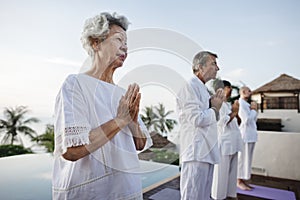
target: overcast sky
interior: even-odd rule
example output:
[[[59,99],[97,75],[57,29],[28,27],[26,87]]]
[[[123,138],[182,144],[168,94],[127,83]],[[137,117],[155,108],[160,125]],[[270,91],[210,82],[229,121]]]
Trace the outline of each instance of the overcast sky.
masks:
[[[245,84],[254,89],[272,80],[281,74],[286,73],[296,78],[300,79],[300,62],[298,58],[300,50],[300,11],[300,1],[294,0],[212,1],[202,1],[120,0],[96,0],[76,1],[56,0],[51,1],[29,0],[0,0],[0,112],[5,107],[20,105],[26,105],[31,110],[31,114],[43,120],[43,124],[52,122],[53,109],[55,97],[62,83],[68,74],[79,72],[87,55],[81,46],[80,36],[85,19],[104,11],[115,12],[127,16],[131,23],[128,33],[137,30],[142,42],[153,42],[155,48],[139,50],[133,43],[138,40],[133,34],[128,39],[130,54],[122,69],[117,73],[116,82],[137,82],[142,84],[142,106],[163,102],[170,109],[175,109],[173,81],[190,73],[191,56],[184,56],[185,51],[192,55],[197,47],[217,53],[219,57],[218,61],[220,68],[218,76],[228,80],[237,85]],[[156,81],[141,83],[133,79],[153,77],[158,74]],[[157,36],[153,38],[151,30],[146,28],[155,28],[163,31]],[[162,45],[166,41],[174,45],[166,47]],[[171,36],[169,40],[163,37],[164,32]],[[169,80],[168,84],[163,81],[164,77]]]

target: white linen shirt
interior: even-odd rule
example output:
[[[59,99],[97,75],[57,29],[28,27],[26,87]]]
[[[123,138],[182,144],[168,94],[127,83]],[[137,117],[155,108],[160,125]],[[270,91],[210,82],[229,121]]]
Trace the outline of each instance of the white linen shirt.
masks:
[[[128,127],[124,128],[109,141],[100,148],[88,155],[74,162],[66,160],[61,156],[66,152],[67,147],[83,145],[89,144],[89,134],[91,130],[116,117],[119,101],[121,97],[126,91],[119,87],[84,74],[70,75],[65,81],[57,97],[55,107],[55,144],[54,159],[53,178],[52,182],[53,188],[53,199],[104,199],[108,200],[123,199],[142,199],[142,190],[141,181],[138,173],[139,169],[139,163],[132,135]],[[139,123],[142,130],[147,136],[146,148],[152,145],[152,140],[146,128],[139,118]]]
[[[210,96],[208,92],[207,88],[204,84],[199,78],[194,75],[183,88],[181,88],[178,94],[177,99],[177,111],[179,116],[180,128],[180,156],[181,162],[192,161],[197,161],[206,162],[212,164],[218,163],[219,159],[219,153],[217,143],[217,123],[215,113],[213,109],[209,108],[209,104]]]
[[[219,112],[220,116],[220,120],[218,122],[218,136],[219,146],[222,155],[232,155],[239,151],[241,151],[243,143],[236,116],[229,122],[230,118],[229,114],[230,115],[232,111],[231,108],[231,104],[228,102],[223,102]]]
[[[240,98],[239,101],[239,110],[238,114],[241,119],[240,129],[243,141],[246,143],[256,142],[257,140],[257,124],[256,126],[257,116],[258,115],[257,111],[253,110],[250,109],[250,104],[246,101],[244,99]]]

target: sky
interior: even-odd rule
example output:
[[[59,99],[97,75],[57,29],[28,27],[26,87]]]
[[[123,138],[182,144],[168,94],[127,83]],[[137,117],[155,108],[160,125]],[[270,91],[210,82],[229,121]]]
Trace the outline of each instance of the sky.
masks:
[[[292,0],[214,1],[198,1],[124,0],[88,0],[84,1],[74,0],[55,0],[51,1],[29,0],[0,0],[0,113],[7,107],[22,105],[28,106],[31,116],[37,117],[42,120],[37,128],[39,133],[45,129],[45,124],[53,122],[53,113],[55,98],[63,82],[68,75],[80,72],[87,55],[81,45],[80,40],[83,25],[85,20],[101,12],[116,12],[127,17],[131,23],[128,32],[128,39],[129,55],[122,68],[116,72],[115,82],[124,88],[131,82],[140,83],[142,94],[141,110],[144,106],[155,105],[159,102],[164,103],[167,109],[175,110],[175,96],[178,80],[184,80],[191,74],[191,62],[193,54],[203,49],[217,53],[219,68],[218,77],[231,81],[235,85],[248,85],[251,89],[255,89],[285,73],[299,79],[300,75],[300,61],[297,57],[300,50],[300,1]]]

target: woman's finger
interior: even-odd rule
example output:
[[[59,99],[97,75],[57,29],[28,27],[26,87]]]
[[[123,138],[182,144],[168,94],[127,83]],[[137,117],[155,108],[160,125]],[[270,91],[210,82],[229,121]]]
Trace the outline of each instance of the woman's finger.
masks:
[[[129,95],[130,95],[132,89],[132,85],[130,84],[128,87],[124,97],[125,99],[129,99]]]
[[[139,108],[140,101],[141,97],[141,93],[138,93],[133,103],[134,106]]]
[[[131,103],[135,102],[136,99],[138,95],[139,91],[139,86],[138,85],[134,83],[133,85],[132,83],[132,92],[130,97],[130,101]]]

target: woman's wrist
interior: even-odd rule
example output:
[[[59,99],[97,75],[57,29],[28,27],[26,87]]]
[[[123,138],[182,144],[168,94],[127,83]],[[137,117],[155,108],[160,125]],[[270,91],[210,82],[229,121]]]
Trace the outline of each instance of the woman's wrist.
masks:
[[[129,122],[128,121],[118,117],[117,117],[114,119],[118,127],[121,129],[128,125]]]

